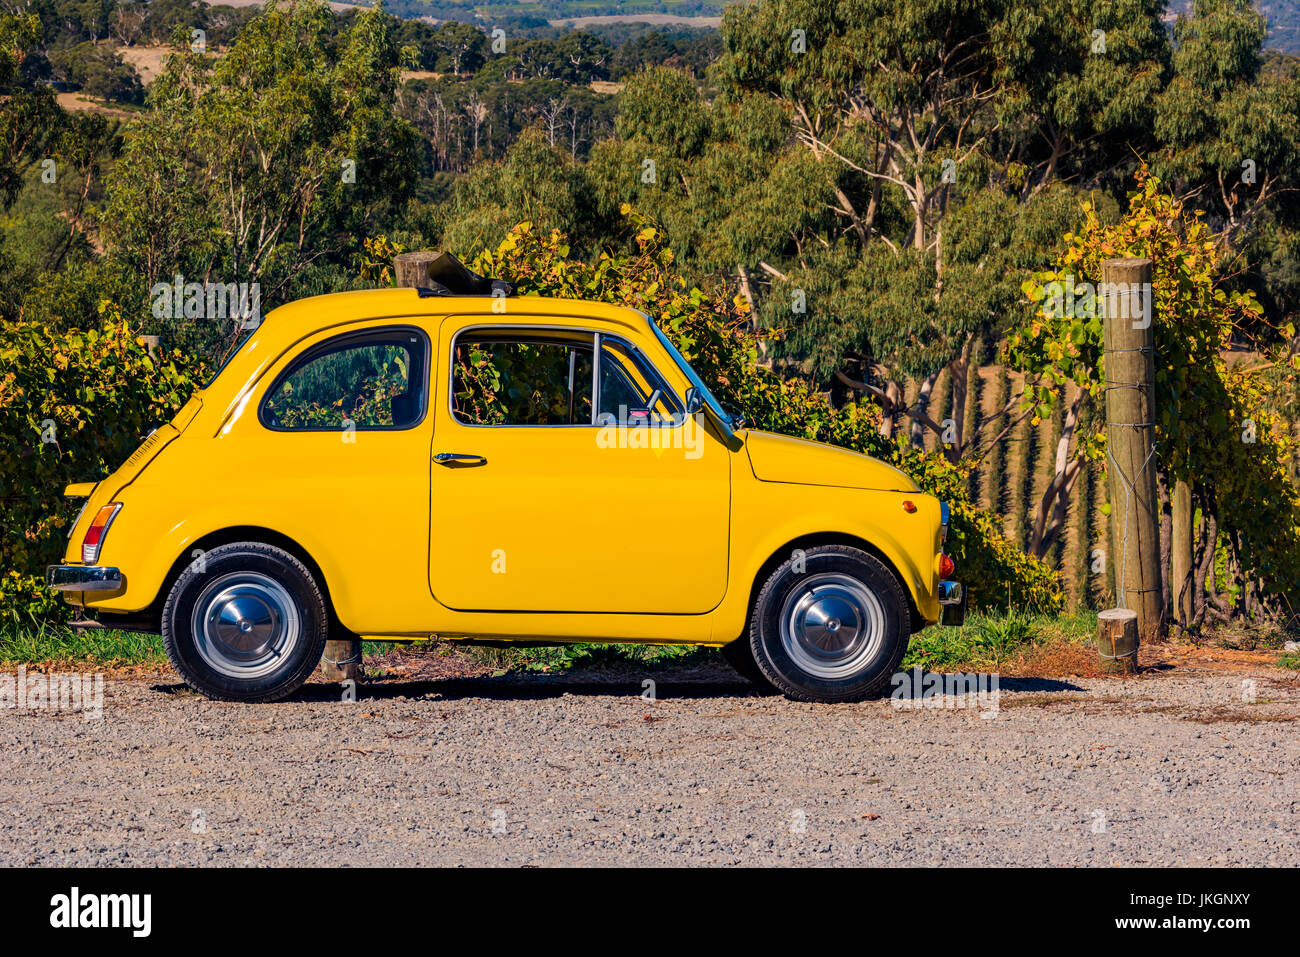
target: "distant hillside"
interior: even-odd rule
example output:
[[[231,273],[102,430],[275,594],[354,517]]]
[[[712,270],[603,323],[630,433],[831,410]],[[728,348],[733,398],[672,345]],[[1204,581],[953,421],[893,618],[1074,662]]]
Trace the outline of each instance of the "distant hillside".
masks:
[[[546,25],[585,29],[595,24],[637,21],[661,26],[717,28],[722,11],[729,2],[746,2],[742,0],[621,0],[505,0],[498,2],[479,0],[385,0],[390,13],[407,19],[457,20],[480,23],[506,23],[527,29]],[[1300,0],[1256,0],[1256,5],[1266,17],[1268,24],[1267,48],[1300,55]],[[1192,0],[1168,0],[1168,20],[1172,21],[1179,12],[1190,11]],[[262,0],[220,0],[225,4],[235,6],[257,5]],[[349,2],[331,3],[335,9],[345,9]],[[356,5],[369,6],[373,0],[355,0]]]
[[[1255,5],[1264,15],[1268,24],[1267,48],[1300,56],[1300,0],[1256,0]],[[1190,12],[1193,0],[1168,0],[1168,18],[1171,22],[1178,13]]]
[[[1269,48],[1300,55],[1300,0],[1268,0],[1256,4],[1268,19],[1269,29],[1267,44]]]

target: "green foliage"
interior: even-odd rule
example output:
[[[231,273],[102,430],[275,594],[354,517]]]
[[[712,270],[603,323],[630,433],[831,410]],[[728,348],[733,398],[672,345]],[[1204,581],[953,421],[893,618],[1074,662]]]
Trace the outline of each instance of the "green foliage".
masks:
[[[6,325],[0,333],[0,472],[7,480],[0,498],[0,564],[7,576],[0,580],[0,609],[44,618],[66,607],[55,600],[43,582],[43,566],[61,559],[65,536],[80,504],[61,497],[66,484],[98,480],[114,470],[153,428],[169,419],[201,381],[202,370],[193,360],[174,352],[152,357],[113,306],[104,303],[102,326],[85,331],[57,332],[27,321]]]
[[[1100,290],[1103,261],[1114,258],[1150,258],[1153,262],[1153,316],[1155,340],[1155,442],[1158,467],[1172,478],[1188,480],[1208,513],[1218,516],[1220,527],[1241,535],[1241,560],[1276,594],[1293,595],[1300,580],[1300,494],[1285,471],[1292,454],[1290,438],[1268,406],[1274,386],[1267,378],[1239,366],[1229,367],[1223,357],[1239,327],[1258,318],[1261,307],[1251,294],[1232,290],[1226,281],[1218,243],[1201,214],[1185,212],[1183,205],[1163,191],[1159,179],[1143,171],[1122,221],[1106,226],[1091,206],[1085,207],[1085,221],[1051,270],[1036,273],[1023,284],[1026,297],[1040,304],[1037,313],[1007,339],[1007,360],[1028,374],[1024,401],[1034,410],[1034,423],[1049,413],[1069,382],[1084,390],[1094,405],[1101,403],[1105,390],[1102,302],[1085,283]],[[1101,415],[1086,417],[1079,436],[1087,456],[1100,460],[1106,449]],[[1282,332],[1287,339],[1296,334],[1290,326]]]
[[[697,155],[703,146],[709,128],[704,108],[699,99],[694,82],[680,71],[664,67],[655,67],[629,78],[621,96],[617,128],[623,140],[639,139],[652,143],[663,144],[672,156],[682,158]]]
[[[883,457],[890,460],[908,474],[926,491],[949,503],[951,510],[950,533],[944,549],[957,563],[957,577],[965,583],[970,603],[989,608],[1016,607],[1039,613],[1059,613],[1065,605],[1058,578],[1049,566],[1027,554],[1007,537],[998,514],[980,508],[970,497],[968,477],[970,463],[951,464],[943,455],[921,451],[900,438]],[[871,454],[877,454],[869,444],[847,446]]]
[[[33,167],[27,174],[25,187],[5,217],[0,217],[0,258],[7,254],[7,281],[0,293],[0,315],[16,316],[21,312],[27,319],[52,323],[62,328],[97,319],[97,304],[100,298],[111,298],[118,291],[110,281],[84,291],[90,294],[75,304],[62,298],[69,287],[78,284],[74,274],[95,273],[99,282],[111,271],[98,268],[89,228],[94,205],[102,196],[102,169],[112,161],[121,142],[116,123],[91,113],[63,115],[46,143],[56,173],[54,182],[46,181],[42,167]]]
[[[588,643],[575,643],[555,646],[517,647],[466,645],[464,651],[494,669],[494,677],[513,672],[551,673],[606,667],[635,666],[640,670],[687,664],[709,659],[713,653],[690,645],[631,645]]]
[[[977,645],[987,651],[992,657],[995,665],[999,664],[1016,648],[1031,641],[1034,636],[1034,630],[1031,618],[1012,606],[1004,617],[992,618],[985,618],[977,625]]]
[[[41,36],[41,22],[33,15],[15,16],[3,11],[0,15],[0,214],[6,213],[16,201],[32,164],[44,154],[57,135],[61,113],[48,86],[38,80],[30,68]],[[0,232],[0,274],[6,278],[0,291],[0,317],[12,312],[15,301],[21,297],[15,272],[23,268],[24,251],[15,252],[8,247],[7,229]]]
[[[406,391],[409,380],[410,352],[396,344],[370,344],[336,351],[318,357],[292,372],[266,400],[265,410],[269,420],[281,427],[291,429],[327,429],[342,430],[347,422],[361,428],[393,426],[392,400]]]
[[[452,198],[441,213],[443,248],[468,252],[488,246],[518,222],[527,221],[544,230],[557,229],[580,243],[590,243],[601,231],[602,221],[590,214],[594,201],[585,171],[566,155],[548,144],[540,131],[530,131],[520,136],[503,161],[481,163],[459,181]]]

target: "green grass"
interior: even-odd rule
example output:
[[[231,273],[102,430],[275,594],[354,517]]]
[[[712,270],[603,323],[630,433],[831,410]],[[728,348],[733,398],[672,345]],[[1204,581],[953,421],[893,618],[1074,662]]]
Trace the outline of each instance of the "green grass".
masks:
[[[1300,654],[1287,653],[1279,657],[1277,664],[1280,667],[1296,670],[1300,670]]]
[[[668,646],[595,643],[579,643],[556,646],[509,646],[481,645],[451,641],[428,643],[419,642],[403,646],[413,655],[462,654],[491,669],[494,675],[533,673],[555,673],[578,669],[634,666],[644,670],[683,664],[688,665],[710,660],[717,652],[692,645]],[[389,643],[366,641],[363,655],[368,659],[376,658],[395,647]]]
[[[103,629],[74,630],[65,626],[42,623],[20,624],[11,622],[0,626],[0,663],[8,665],[45,663],[82,664],[109,667],[166,665],[167,659],[160,636]],[[705,660],[712,652],[692,646],[652,646],[585,643],[555,647],[524,647],[514,648],[465,645],[457,648],[493,668],[496,673],[525,672],[544,673],[565,671],[575,667],[588,668],[626,664],[654,667]],[[407,644],[367,640],[362,647],[365,658],[376,658]]]
[[[0,627],[0,662],[7,664],[55,663],[60,664],[91,664],[104,667],[165,664],[167,660],[161,636],[104,629],[86,629],[75,631],[65,626],[46,624],[19,625],[11,623]]]
[[[995,667],[1025,646],[1063,642],[1083,644],[1092,641],[1097,625],[1096,612],[1086,610],[1055,617],[1028,615],[1013,609],[1009,612],[970,612],[961,627],[932,626],[913,636],[902,666],[905,670],[917,665],[933,669],[967,667]]]

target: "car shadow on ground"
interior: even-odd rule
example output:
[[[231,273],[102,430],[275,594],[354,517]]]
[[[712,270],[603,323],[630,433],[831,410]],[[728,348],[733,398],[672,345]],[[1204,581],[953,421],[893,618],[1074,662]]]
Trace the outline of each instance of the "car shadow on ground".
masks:
[[[643,696],[647,690],[645,672],[634,676],[514,675],[425,679],[387,678],[360,682],[355,689],[355,701],[411,699],[456,700],[475,698],[504,701],[553,699],[568,695],[591,696]],[[697,699],[751,697],[780,698],[777,690],[753,684],[743,677],[720,674],[703,679],[673,680],[672,676],[652,678],[654,699]],[[1068,681],[1039,677],[1002,677],[999,682],[1000,693],[1063,693],[1087,691],[1083,686]],[[311,682],[280,703],[307,702],[338,702],[346,700],[344,685],[337,683]],[[199,696],[183,683],[152,685],[152,691],[179,696]],[[888,685],[868,700],[890,699],[892,689]]]
[[[1022,693],[1079,692],[1090,690],[1083,686],[1069,681],[1043,677],[1001,677],[999,681],[999,692]]]
[[[537,700],[558,698],[567,695],[596,696],[641,696],[646,690],[639,680],[585,680],[568,677],[536,678],[485,677],[481,678],[464,678],[364,681],[355,688],[355,701],[410,699],[453,700],[476,698],[499,700]],[[699,699],[745,696],[755,697],[776,696],[776,691],[756,686],[741,678],[731,680],[681,682],[655,681],[654,698]],[[345,689],[340,683],[321,683],[307,684],[279,703],[308,702],[338,702],[344,699]],[[201,696],[182,683],[152,685],[152,691],[179,696]]]

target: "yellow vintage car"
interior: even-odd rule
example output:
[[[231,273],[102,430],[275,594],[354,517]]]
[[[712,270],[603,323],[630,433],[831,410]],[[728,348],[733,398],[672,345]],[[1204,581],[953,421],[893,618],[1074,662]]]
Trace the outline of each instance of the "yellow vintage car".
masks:
[[[525,296],[445,295],[405,288],[329,295],[285,304],[251,331],[216,376],[109,477],[66,490],[88,499],[70,534],[65,563],[47,568],[49,585],[111,627],[161,632],[175,670],[198,692],[226,700],[272,701],[294,692],[318,665],[327,639],[676,643],[721,647],[738,669],[796,699],[827,702],[859,699],[878,690],[898,667],[911,633],[942,618],[959,620],[965,602],[943,549],[948,509],[890,465],[838,448],[749,429],[719,402],[654,321],[637,311],[613,305]]]

